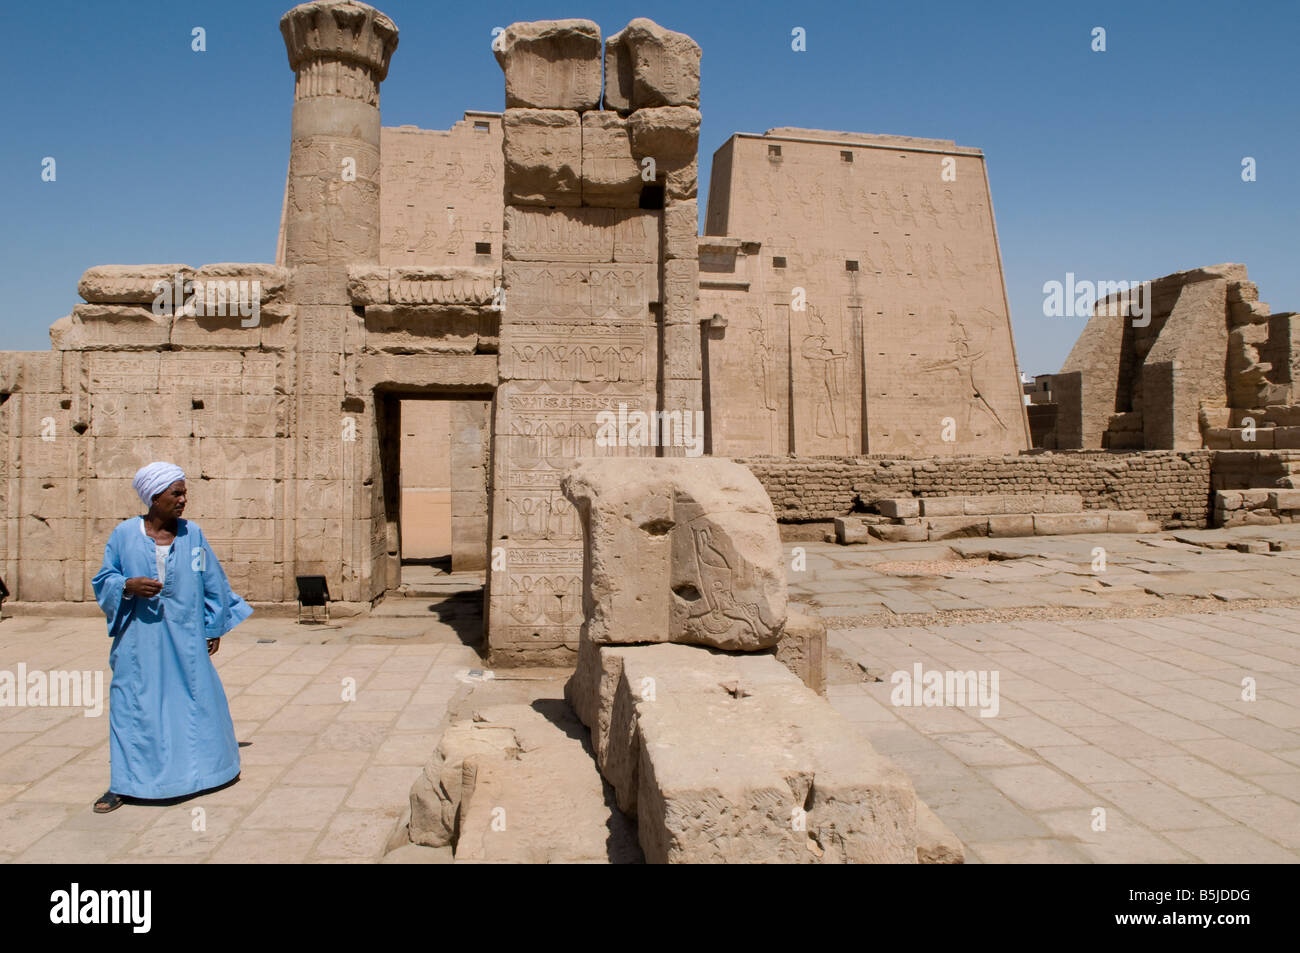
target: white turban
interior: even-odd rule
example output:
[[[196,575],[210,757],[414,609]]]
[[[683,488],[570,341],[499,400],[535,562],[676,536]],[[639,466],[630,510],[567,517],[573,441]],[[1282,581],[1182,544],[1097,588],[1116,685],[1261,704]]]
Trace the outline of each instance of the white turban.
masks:
[[[147,508],[152,505],[153,497],[164,491],[176,481],[185,479],[185,475],[181,468],[169,462],[155,462],[142,467],[133,478],[133,487]]]

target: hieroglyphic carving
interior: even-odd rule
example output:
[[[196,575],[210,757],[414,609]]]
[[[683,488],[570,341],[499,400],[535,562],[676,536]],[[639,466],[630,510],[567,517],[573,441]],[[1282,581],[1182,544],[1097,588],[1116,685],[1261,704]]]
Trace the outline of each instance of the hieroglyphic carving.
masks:
[[[659,252],[659,212],[635,209],[575,208],[540,209],[509,206],[505,212],[506,258],[514,261],[607,263],[612,262],[646,263],[658,261]]]
[[[594,327],[584,330],[580,336],[566,336],[558,341],[552,329],[547,325],[508,324],[503,333],[501,364],[501,377],[505,379],[595,381],[652,381],[655,372],[652,350],[647,348],[650,337],[650,326],[628,324]]]
[[[656,268],[652,265],[616,265],[587,267],[577,264],[529,264],[506,262],[504,266],[505,293],[511,314],[522,321],[548,318],[560,321],[582,321],[594,319],[615,319],[648,318],[649,303],[657,298]]]

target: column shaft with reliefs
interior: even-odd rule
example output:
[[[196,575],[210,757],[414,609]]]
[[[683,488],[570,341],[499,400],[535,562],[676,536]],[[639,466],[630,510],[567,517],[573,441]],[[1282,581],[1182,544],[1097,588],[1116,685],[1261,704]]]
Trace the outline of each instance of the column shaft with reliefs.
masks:
[[[398,30],[392,20],[371,6],[353,1],[318,2],[296,5],[279,21],[290,64],[296,75],[285,221],[285,264],[290,270],[289,295],[297,310],[297,341],[281,378],[294,389],[295,416],[286,485],[286,561],[293,561],[296,574],[325,574],[334,600],[368,600],[384,590],[391,549],[376,472],[379,450],[373,394],[355,394],[356,361],[364,343],[364,320],[352,308],[348,288],[348,266],[378,263],[380,244],[380,129],[379,88],[397,44]]]

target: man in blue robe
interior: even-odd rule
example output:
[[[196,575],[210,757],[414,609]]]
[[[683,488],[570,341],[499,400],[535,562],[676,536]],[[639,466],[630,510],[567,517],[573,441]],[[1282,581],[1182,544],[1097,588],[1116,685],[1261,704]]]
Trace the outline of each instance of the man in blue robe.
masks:
[[[231,590],[221,566],[198,524],[180,518],[187,500],[184,472],[173,464],[159,462],[141,468],[132,484],[149,512],[118,524],[106,544],[103,566],[92,582],[97,601],[107,617],[112,675],[110,694],[110,789],[94,805],[98,814],[117,809],[124,798],[171,799],[220,786],[237,778],[241,769],[238,747],[224,689],[210,656],[217,651],[221,637],[253,613],[251,607]]]

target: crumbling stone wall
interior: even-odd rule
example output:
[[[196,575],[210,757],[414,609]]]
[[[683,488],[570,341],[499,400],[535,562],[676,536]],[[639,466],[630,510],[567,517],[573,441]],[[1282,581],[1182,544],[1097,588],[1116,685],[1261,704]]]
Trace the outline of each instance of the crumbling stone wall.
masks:
[[[1083,497],[1085,509],[1140,510],[1167,527],[1207,526],[1211,498],[1211,451],[1123,453],[1085,452],[949,458],[940,461],[897,458],[796,458],[754,457],[738,460],[750,468],[770,494],[778,519],[784,522],[825,520],[866,509],[878,499],[910,495],[925,496],[970,495],[1001,493],[1077,493]]]

